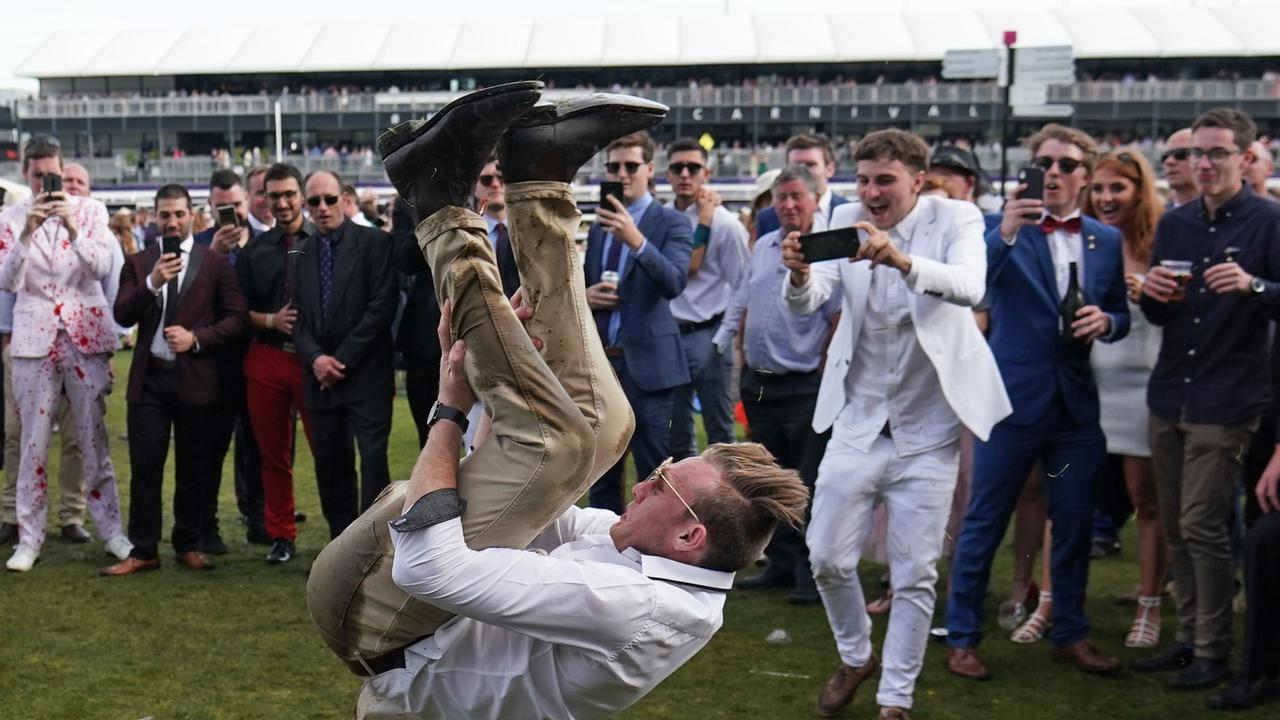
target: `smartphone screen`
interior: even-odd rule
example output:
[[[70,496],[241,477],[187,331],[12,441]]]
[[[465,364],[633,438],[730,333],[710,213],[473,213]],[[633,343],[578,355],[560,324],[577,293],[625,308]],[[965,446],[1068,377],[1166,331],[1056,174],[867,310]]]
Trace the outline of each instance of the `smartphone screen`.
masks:
[[[860,246],[856,228],[848,227],[800,236],[801,251],[804,256],[805,262],[810,263],[841,258],[848,258],[856,255]]]
[[[43,185],[43,193],[61,192],[63,187],[62,184],[62,176],[55,174],[45,174],[42,179]]]
[[[162,254],[180,254],[180,246],[182,239],[176,236],[167,236],[162,239]]]
[[[615,209],[605,198],[609,196],[615,196],[625,209],[626,204],[623,194],[623,187],[621,182],[617,181],[602,181],[600,184],[600,206],[611,211]]]
[[[219,227],[230,226],[236,226],[240,223],[234,205],[220,205],[216,209]]]

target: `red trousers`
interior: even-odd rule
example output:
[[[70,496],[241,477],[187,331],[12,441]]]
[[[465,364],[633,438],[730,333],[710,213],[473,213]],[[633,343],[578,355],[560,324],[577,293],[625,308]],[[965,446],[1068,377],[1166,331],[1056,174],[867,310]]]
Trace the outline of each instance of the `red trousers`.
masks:
[[[293,487],[294,410],[301,415],[309,445],[312,437],[310,418],[303,405],[302,365],[296,354],[255,340],[250,346],[245,361],[245,372],[247,388],[247,407],[252,419],[252,429],[259,447],[264,501],[264,521],[267,534],[274,540],[294,540],[297,534],[294,516],[295,507]]]

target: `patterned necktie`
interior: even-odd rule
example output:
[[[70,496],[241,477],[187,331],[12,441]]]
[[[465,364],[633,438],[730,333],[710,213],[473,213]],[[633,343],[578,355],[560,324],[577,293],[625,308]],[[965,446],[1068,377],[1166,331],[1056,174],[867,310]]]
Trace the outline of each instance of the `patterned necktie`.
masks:
[[[609,271],[617,272],[620,262],[621,252],[623,243],[620,239],[614,236],[602,267],[602,273]],[[609,330],[610,320],[612,316],[613,310],[595,310],[594,315],[598,330],[603,344],[607,347],[612,345]]]
[[[1052,216],[1046,216],[1041,223],[1041,228],[1046,235],[1060,229],[1072,234],[1080,234],[1082,227],[1082,221],[1080,217],[1076,217],[1061,221],[1058,220]]]
[[[331,236],[321,236],[319,250],[319,273],[321,297],[321,311],[327,311],[331,294],[333,271],[334,248],[335,242]]]

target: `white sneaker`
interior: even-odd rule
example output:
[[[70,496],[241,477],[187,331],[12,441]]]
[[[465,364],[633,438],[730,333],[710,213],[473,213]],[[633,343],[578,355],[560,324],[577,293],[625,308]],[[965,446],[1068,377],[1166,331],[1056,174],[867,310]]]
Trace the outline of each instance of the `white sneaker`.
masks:
[[[123,535],[119,535],[105,542],[104,548],[107,553],[114,556],[120,560],[126,559],[129,555],[133,547],[130,541]]]
[[[31,570],[39,556],[39,551],[25,545],[18,545],[14,553],[6,563],[8,570],[20,572],[27,572]]]

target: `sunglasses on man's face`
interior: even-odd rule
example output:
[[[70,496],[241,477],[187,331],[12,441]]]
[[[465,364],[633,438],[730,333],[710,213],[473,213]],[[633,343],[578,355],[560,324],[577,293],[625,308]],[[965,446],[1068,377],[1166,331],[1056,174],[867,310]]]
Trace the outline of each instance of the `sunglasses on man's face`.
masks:
[[[1083,165],[1083,160],[1064,157],[1060,158],[1054,158],[1047,156],[1038,156],[1033,161],[1033,166],[1037,167],[1046,172],[1048,172],[1053,166],[1056,163],[1063,174],[1070,174]]]
[[[503,181],[503,177],[499,172],[494,174],[483,174],[479,176],[478,180],[481,185],[485,187],[491,187],[495,182],[502,183]]]
[[[681,176],[687,171],[691,177],[699,174],[704,168],[703,164],[692,162],[675,162],[669,164],[668,169],[669,173],[676,176]]]
[[[621,162],[612,161],[605,164],[606,171],[611,174],[618,175],[621,168],[625,168],[628,175],[632,175],[636,174],[643,163],[633,161]]]
[[[1190,148],[1176,148],[1178,149],[1166,150],[1160,156],[1161,163],[1164,163],[1171,159],[1179,162],[1183,162],[1188,160],[1190,156]]]
[[[336,195],[319,195],[308,197],[306,202],[311,208],[318,208],[323,201],[327,206],[332,207],[337,205],[339,201],[339,197]]]

